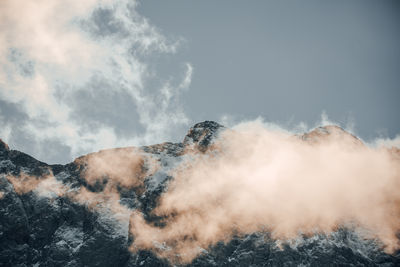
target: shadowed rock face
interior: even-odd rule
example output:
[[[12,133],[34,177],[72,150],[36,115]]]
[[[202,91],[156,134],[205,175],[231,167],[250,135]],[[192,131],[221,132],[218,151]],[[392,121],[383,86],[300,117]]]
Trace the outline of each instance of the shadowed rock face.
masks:
[[[207,150],[207,148],[211,143],[214,137],[218,135],[219,132],[225,128],[225,127],[215,122],[211,121],[203,121],[205,122],[198,123],[193,126],[185,137],[183,143],[186,146],[193,144],[199,151],[203,152]]]
[[[135,237],[129,233],[129,220],[114,218],[100,207],[105,199],[101,197],[110,192],[118,196],[118,205],[128,211],[138,210],[144,213],[146,220],[157,225],[161,221],[150,212],[157,206],[160,195],[167,190],[168,182],[174,178],[168,175],[168,169],[174,166],[185,154],[186,149],[196,149],[202,152],[206,151],[217,135],[224,127],[215,122],[207,121],[194,125],[189,131],[182,143],[166,143],[138,148],[143,158],[140,162],[140,172],[141,182],[124,187],[112,182],[106,174],[94,183],[88,183],[85,178],[86,162],[90,156],[84,156],[67,165],[48,165],[18,151],[10,150],[6,144],[0,140],[0,266],[168,266],[169,262],[164,259],[157,258],[151,251],[141,250],[130,253],[129,248]],[[228,244],[218,243],[193,260],[190,266],[286,266],[301,265],[320,266],[333,265],[374,266],[378,265],[395,266],[400,264],[399,254],[390,255],[377,248],[373,242],[361,240],[350,230],[341,228],[329,236],[322,235],[304,236],[299,244],[292,245],[284,244],[279,248],[268,233],[255,233],[245,236],[235,236]],[[41,194],[39,188],[17,193],[14,179],[28,181],[34,180],[36,186],[50,176],[54,178],[52,188],[57,186],[61,188],[59,193],[48,195]],[[319,128],[300,137],[307,141],[321,140],[331,134],[349,134],[337,127],[329,126]],[[76,192],[85,192],[89,197],[100,196],[100,201],[93,203],[77,198]],[[118,153],[123,153],[124,157],[128,157],[134,148],[120,148]],[[151,160],[157,162],[159,167],[153,170],[147,163]],[[109,150],[110,154],[118,150]],[[61,189],[68,185],[68,190]],[[360,141],[355,137],[355,143]]]

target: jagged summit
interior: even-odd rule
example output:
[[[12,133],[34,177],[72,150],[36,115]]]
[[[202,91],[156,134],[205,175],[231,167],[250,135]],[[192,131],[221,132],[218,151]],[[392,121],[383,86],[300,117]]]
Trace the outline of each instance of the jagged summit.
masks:
[[[184,138],[182,143],[177,143],[165,142],[160,144],[148,145],[140,147],[146,152],[158,154],[164,151],[168,154],[179,155],[184,152],[184,147],[192,145],[200,151],[204,152],[212,142],[213,139],[217,137],[220,132],[226,128],[226,127],[214,121],[204,121],[195,124],[190,128]],[[318,127],[309,132],[304,133],[297,136],[306,141],[316,142],[324,140],[326,138],[333,136],[342,136],[351,137],[357,144],[362,144],[362,141],[358,138],[337,125],[327,125]],[[9,146],[0,138],[0,151],[6,152],[10,150]],[[132,149],[127,147],[128,148],[113,148],[109,150],[122,149]],[[82,155],[76,159],[83,158],[88,155]]]
[[[176,143],[166,142],[159,144],[144,146],[141,147],[142,150],[148,153],[156,154],[165,153],[169,155],[175,156],[179,156],[185,153],[185,148],[192,146],[200,151],[204,152],[212,142],[213,139],[218,135],[219,131],[225,127],[213,121],[203,121],[192,126],[186,134],[182,143]]]
[[[186,145],[195,144],[198,146],[199,150],[204,151],[209,145],[213,139],[214,138],[218,135],[219,131],[225,128],[225,127],[216,122],[212,121],[205,121],[196,124],[192,127],[190,129],[184,139],[183,144]]]
[[[308,134],[326,135],[341,133],[348,133],[343,128],[337,125],[327,125],[325,126],[320,126],[309,132]]]
[[[341,127],[337,125],[325,125],[327,126],[322,126],[318,127],[307,133],[305,133],[300,136],[303,140],[311,142],[318,142],[326,140],[329,138],[333,138],[335,137],[340,138],[344,138],[350,140],[351,140],[357,145],[363,145],[362,141],[359,138],[345,130]]]

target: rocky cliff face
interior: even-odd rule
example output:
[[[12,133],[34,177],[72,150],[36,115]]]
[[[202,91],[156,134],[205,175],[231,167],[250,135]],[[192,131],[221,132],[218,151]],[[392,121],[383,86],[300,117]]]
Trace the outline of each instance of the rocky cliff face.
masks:
[[[39,161],[19,151],[11,150],[4,142],[0,141],[0,266],[170,266],[171,262],[156,256],[151,250],[137,249],[133,251],[131,245],[135,237],[129,232],[130,212],[135,211],[143,212],[145,220],[161,227],[163,222],[151,212],[157,206],[159,197],[167,190],[168,182],[174,178],[170,176],[169,170],[178,164],[187,153],[194,150],[204,154],[223,127],[215,122],[206,121],[195,125],[191,128],[182,143],[167,143],[137,148],[124,148],[102,151],[83,156],[66,165],[49,165]],[[340,228],[329,236],[321,234],[301,237],[301,242],[277,245],[268,233],[255,233],[244,236],[234,236],[228,243],[220,242],[206,249],[188,265],[195,266],[281,266],[306,265],[315,266],[336,265],[373,266],[378,265],[395,266],[400,264],[400,254],[388,254],[381,250],[374,242],[359,238],[352,230]],[[307,141],[318,141],[333,132],[345,133],[340,128],[330,127],[322,127],[300,137]],[[156,162],[158,167],[154,168],[152,162]],[[361,142],[355,138],[355,142]]]

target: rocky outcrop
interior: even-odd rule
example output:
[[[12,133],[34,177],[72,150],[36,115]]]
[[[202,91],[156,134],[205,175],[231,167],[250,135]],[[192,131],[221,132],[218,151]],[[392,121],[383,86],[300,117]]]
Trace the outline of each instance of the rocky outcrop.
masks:
[[[204,152],[221,130],[223,130],[225,127],[215,122],[211,121],[203,121],[205,122],[198,123],[191,127],[188,133],[185,137],[183,141],[183,145],[188,146],[192,145],[200,151]]]

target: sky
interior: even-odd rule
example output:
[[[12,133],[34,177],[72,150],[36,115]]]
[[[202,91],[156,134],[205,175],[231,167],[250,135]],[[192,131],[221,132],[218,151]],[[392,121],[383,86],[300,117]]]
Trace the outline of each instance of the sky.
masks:
[[[97,0],[60,2],[49,0],[32,1],[20,0],[3,0],[0,5],[0,137],[14,149],[21,150],[47,163],[67,163],[77,156],[102,149],[120,146],[137,146],[169,141],[181,141],[189,127],[199,121],[214,120],[229,126],[244,121],[259,118],[292,130],[301,124],[302,129],[311,129],[327,118],[353,132],[364,140],[371,141],[377,138],[395,138],[400,132],[399,108],[400,90],[400,5],[395,1],[241,1],[125,0]]]

